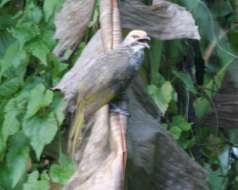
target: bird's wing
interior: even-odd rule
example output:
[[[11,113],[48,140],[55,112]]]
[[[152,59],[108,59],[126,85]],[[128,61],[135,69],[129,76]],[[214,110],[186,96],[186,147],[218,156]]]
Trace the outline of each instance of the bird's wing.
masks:
[[[119,48],[121,49],[116,49],[109,52],[99,57],[93,61],[85,65],[83,63],[81,66],[80,72],[78,76],[77,101],[79,103],[85,103],[86,105],[93,104],[97,107],[104,104],[108,103],[113,97],[126,87],[130,80],[133,76],[134,72],[133,68],[130,63],[130,52],[128,48]]]
[[[114,84],[123,80],[125,76],[127,79],[127,74],[126,74],[130,65],[129,62],[130,62],[130,58],[129,51],[126,49],[118,49],[109,52],[98,57],[98,58],[91,62],[85,65],[83,63],[81,66],[80,72],[78,76],[78,95],[82,98],[86,96],[88,95],[86,94],[97,94],[97,92],[104,90],[109,87],[114,86]]]

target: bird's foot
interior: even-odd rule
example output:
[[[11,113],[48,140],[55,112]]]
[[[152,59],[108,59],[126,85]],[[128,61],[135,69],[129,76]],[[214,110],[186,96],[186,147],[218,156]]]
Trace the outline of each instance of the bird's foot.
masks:
[[[130,117],[130,114],[127,108],[122,108],[119,104],[115,103],[110,103],[110,112],[118,113],[123,115],[127,117]]]

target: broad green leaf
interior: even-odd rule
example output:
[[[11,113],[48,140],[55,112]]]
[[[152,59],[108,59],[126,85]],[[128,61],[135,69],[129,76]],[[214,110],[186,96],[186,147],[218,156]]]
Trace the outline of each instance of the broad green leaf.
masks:
[[[45,176],[48,174],[44,173],[45,174],[41,175],[41,179],[39,179],[39,172],[37,171],[35,171],[31,173],[28,178],[27,182],[24,184],[23,189],[24,190],[49,190],[50,186],[49,188],[49,181],[47,177]]]
[[[183,131],[187,131],[191,130],[191,126],[192,124],[187,122],[183,116],[182,116],[176,115],[178,116],[173,117],[172,123],[169,125],[173,127],[178,127]]]
[[[53,99],[53,92],[50,90],[46,90],[42,100],[42,102],[41,106],[44,107],[48,106],[52,101]]]
[[[43,30],[43,32],[41,36],[41,40],[46,44],[49,49],[53,49],[56,44],[56,40],[54,38],[54,33],[53,31],[46,28],[47,29]]]
[[[0,85],[0,97],[9,97],[15,93],[20,87],[22,83],[21,79],[20,81],[19,78],[13,78],[1,84]]]
[[[11,185],[13,189],[26,172],[27,164],[29,160],[29,148],[27,144],[27,138],[22,134],[24,133],[18,133],[12,138],[12,142],[10,144],[9,153],[8,151],[7,158],[7,166],[9,170],[10,174],[9,178],[10,178],[12,183]]]
[[[53,182],[61,184],[65,184],[72,175],[74,172],[76,167],[73,161],[67,157],[67,156],[62,153],[61,152],[59,160],[59,164],[53,164],[50,169],[50,176]]]
[[[52,77],[53,82],[53,86],[57,84],[62,77],[62,76],[65,72],[68,67],[68,65],[66,64],[61,63],[56,56],[51,53],[49,55],[49,64],[51,67],[51,73],[50,73]]]
[[[30,141],[30,143],[36,153],[37,158],[39,159],[45,145],[49,144],[53,139],[57,131],[57,124],[58,124],[54,113],[52,111],[51,113],[47,113],[47,115],[43,117],[36,117],[36,116],[29,119],[26,119],[23,123],[23,129],[26,136],[29,137]]]
[[[53,102],[52,103],[52,109],[54,113],[58,123],[58,125],[61,125],[65,117],[64,110],[66,106],[66,102],[64,101],[63,97],[55,95],[54,98]]]
[[[225,64],[224,65],[217,73],[211,81],[207,84],[206,84],[205,88],[206,87],[205,91],[208,96],[208,97],[212,98],[213,96],[217,94],[218,90],[221,88],[223,80],[227,70],[233,61],[234,60],[232,60],[228,58],[228,61],[224,60]]]
[[[47,65],[47,55],[49,54],[50,50],[45,42],[39,39],[33,41],[28,44],[27,44],[26,48],[28,52],[29,52],[34,56],[40,60],[42,64]]]
[[[24,112],[25,110],[26,101],[28,100],[29,93],[28,91],[24,89],[25,90],[20,91],[17,96],[9,100],[4,109],[4,112],[12,112],[16,111],[20,113]]]
[[[32,89],[30,93],[29,100],[27,107],[27,111],[26,116],[28,118],[36,114],[39,109],[41,108],[43,96],[44,96],[45,89],[44,85],[40,84],[39,84],[34,88]]]
[[[155,86],[154,85],[150,85],[148,88],[149,93],[151,94],[155,101],[155,102],[158,106],[163,114],[165,114],[165,113],[168,108],[168,106],[170,102],[172,99],[174,91],[172,86],[170,82],[168,81],[166,81],[159,89]]]
[[[161,61],[161,57],[163,48],[163,42],[161,42],[157,40],[152,40],[151,44],[151,48],[149,52],[150,59],[151,71],[150,76],[151,74],[152,83],[156,84],[157,79],[158,75],[158,73]]]
[[[40,109],[47,106],[52,102],[53,98],[53,92],[49,90],[46,90],[46,89],[43,84],[39,84],[32,89],[30,93],[29,100],[27,107],[26,119],[27,118],[29,118],[36,114]]]
[[[206,116],[204,115],[212,110],[211,107],[211,103],[205,98],[200,97],[202,98],[198,98],[194,101],[193,105],[195,110],[196,115],[198,118],[202,118],[204,116]]]
[[[4,118],[1,130],[1,135],[4,143],[5,141],[5,144],[9,136],[13,135],[18,132],[18,131],[20,128],[20,121],[18,118],[18,117],[24,110],[24,96],[21,96],[21,93],[18,97],[11,99],[8,102],[4,108]]]
[[[182,133],[182,130],[178,127],[172,127],[169,131],[171,135],[172,135],[174,139],[178,140],[180,137]]]
[[[238,52],[238,31],[234,30],[235,31],[230,31],[228,34],[229,42],[231,46],[233,49],[234,50],[237,52]]]
[[[212,3],[211,9],[213,13],[213,15],[214,15],[218,17],[223,17],[228,15],[232,13],[233,12],[232,7],[230,1],[218,0],[214,1]]]
[[[189,149],[193,147],[194,145],[195,143],[196,145],[196,141],[194,137],[191,139],[189,139],[185,138],[184,142],[183,140],[181,144],[184,149]]]
[[[47,21],[55,15],[56,11],[58,11],[61,6],[63,1],[61,0],[45,0],[44,3],[43,8],[45,16],[45,20]]]
[[[173,70],[173,74],[180,80],[181,80],[187,90],[191,92],[196,93],[196,91],[195,87],[193,83],[193,81],[191,77],[188,73],[184,73],[180,71]]]
[[[13,37],[9,34],[10,33],[6,31],[2,31],[0,30],[0,58],[4,55],[6,51],[10,44],[14,41]],[[0,28],[1,30],[1,20],[0,22]],[[2,17],[0,15],[0,21]]]
[[[0,8],[4,6],[4,5],[10,1],[12,0],[1,0],[0,4]]]
[[[33,1],[30,2],[29,0],[28,3],[27,2],[25,10],[23,20],[36,23],[37,24],[41,21],[43,14],[42,16],[42,12],[41,9],[37,6],[36,5]]]
[[[214,172],[210,166],[207,166],[208,170],[207,168],[209,174],[208,177],[209,189],[214,190],[225,190],[226,188],[226,186],[228,178],[225,177],[220,169],[218,169],[215,171]]]
[[[7,112],[5,115],[3,124],[2,129],[2,134],[5,142],[7,140],[8,136],[13,135],[20,129],[20,123],[18,119],[17,120],[17,116],[19,113],[17,111],[13,110],[11,112]]]
[[[27,60],[27,55],[25,51],[25,50],[20,49],[19,44],[17,43],[12,43],[8,48],[4,56],[0,61],[0,77],[8,70],[13,68],[17,68]]]
[[[39,35],[40,35],[40,30],[38,26],[30,22],[25,22],[27,23],[20,23],[17,27],[13,28],[10,29],[11,34],[17,39],[20,45],[20,49],[21,48],[24,46],[26,42],[28,42]]]

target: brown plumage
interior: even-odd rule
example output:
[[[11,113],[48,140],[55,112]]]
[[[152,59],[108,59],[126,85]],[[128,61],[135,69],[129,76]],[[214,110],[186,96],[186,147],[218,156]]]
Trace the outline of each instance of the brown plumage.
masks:
[[[54,89],[66,92],[64,98],[68,104],[66,110],[70,112],[74,112],[76,115],[70,130],[68,144],[68,151],[73,156],[75,152],[77,141],[79,137],[81,128],[86,120],[101,107],[109,102],[114,98],[122,93],[130,83],[130,82],[142,64],[144,56],[144,48],[150,48],[146,41],[150,40],[145,31],[135,30],[128,34],[128,35],[118,48],[102,54],[93,60],[87,63],[82,62],[76,67],[81,72],[66,75]],[[73,84],[71,78],[77,79]]]
[[[77,85],[77,88],[71,88],[74,90],[67,96],[65,96],[65,100],[69,103],[68,108],[69,106],[71,112],[74,111],[75,106],[82,108],[84,113],[85,119],[92,114],[98,109],[104,105],[108,103],[116,96],[122,92],[128,85],[136,73],[143,61],[144,53],[144,48],[150,48],[146,41],[150,40],[146,32],[139,30],[134,30],[128,34],[128,35],[119,47],[106,53],[101,55],[94,60],[89,63],[85,64],[81,63],[79,66],[80,70],[77,77],[78,81],[77,84],[71,84],[73,85]]]

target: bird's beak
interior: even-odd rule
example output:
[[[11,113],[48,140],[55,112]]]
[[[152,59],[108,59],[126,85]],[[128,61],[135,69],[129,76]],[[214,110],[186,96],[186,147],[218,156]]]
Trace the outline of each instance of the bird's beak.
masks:
[[[149,36],[145,36],[141,38],[138,40],[144,44],[146,48],[150,49],[150,47],[148,43],[151,39]]]

